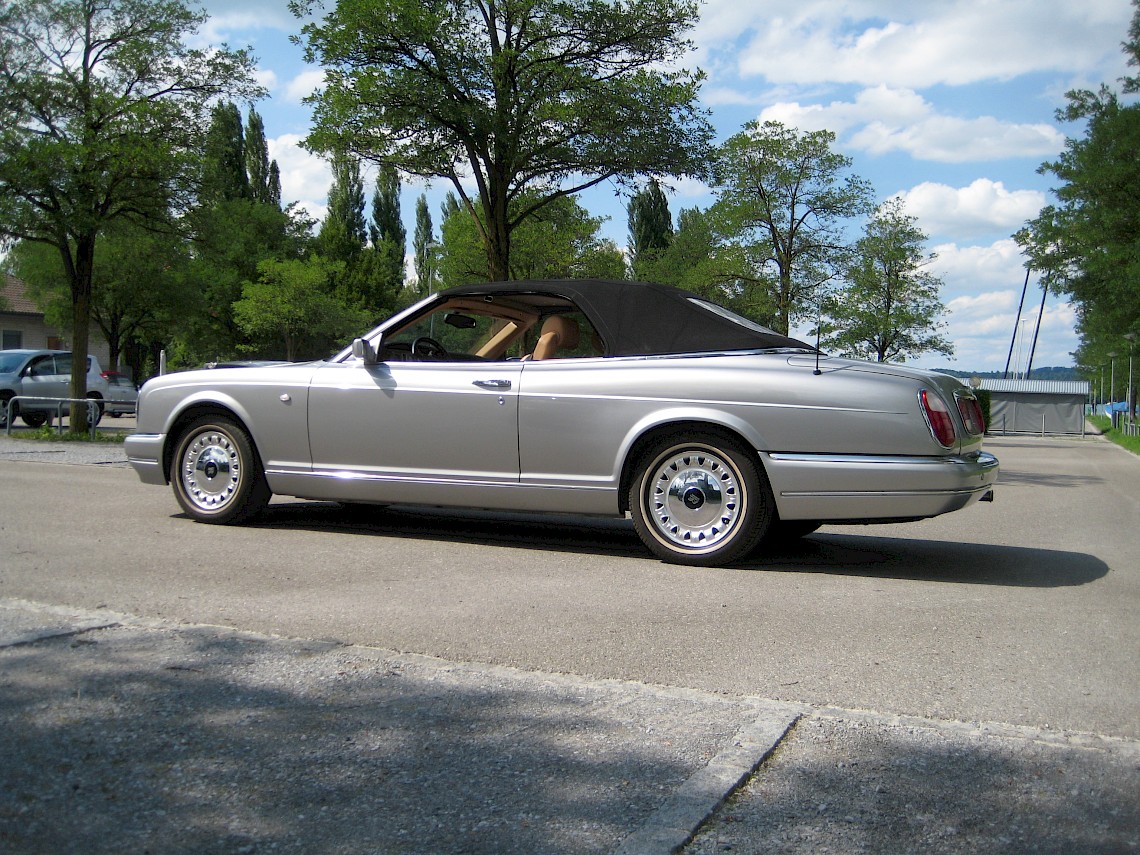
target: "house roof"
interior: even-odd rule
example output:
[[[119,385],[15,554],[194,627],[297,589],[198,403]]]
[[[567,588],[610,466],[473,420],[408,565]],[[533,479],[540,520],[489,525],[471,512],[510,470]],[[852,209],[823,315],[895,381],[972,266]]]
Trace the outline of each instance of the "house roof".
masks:
[[[35,305],[28,295],[25,283],[16,277],[5,273],[0,291],[0,314],[30,315],[39,317],[43,317],[43,312]]]

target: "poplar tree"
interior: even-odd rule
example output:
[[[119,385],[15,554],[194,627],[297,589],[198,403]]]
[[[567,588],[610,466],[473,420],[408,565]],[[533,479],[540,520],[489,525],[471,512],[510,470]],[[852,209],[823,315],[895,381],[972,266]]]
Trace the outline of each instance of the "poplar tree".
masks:
[[[627,206],[630,264],[634,279],[643,279],[653,264],[670,245],[673,237],[673,226],[667,198],[657,180],[653,179],[633,196]]]

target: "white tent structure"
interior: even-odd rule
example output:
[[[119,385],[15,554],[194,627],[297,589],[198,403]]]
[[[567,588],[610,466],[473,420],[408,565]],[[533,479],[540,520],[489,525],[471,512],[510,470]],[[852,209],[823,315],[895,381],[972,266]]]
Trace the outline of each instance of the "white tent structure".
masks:
[[[1085,434],[1085,409],[1090,393],[1089,381],[1062,381],[982,379],[980,388],[990,392],[991,400],[988,431],[992,433]]]

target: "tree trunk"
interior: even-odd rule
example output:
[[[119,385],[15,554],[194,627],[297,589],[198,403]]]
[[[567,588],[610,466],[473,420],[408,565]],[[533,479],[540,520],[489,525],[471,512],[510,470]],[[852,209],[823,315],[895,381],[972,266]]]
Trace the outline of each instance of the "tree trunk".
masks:
[[[72,315],[72,334],[71,339],[72,363],[70,389],[70,397],[76,399],[85,398],[87,394],[87,357],[89,349],[89,333],[95,241],[95,236],[89,235],[81,238],[76,242],[74,266],[71,271]],[[86,406],[72,405],[70,412],[70,431],[74,434],[85,434],[88,430],[88,410]]]

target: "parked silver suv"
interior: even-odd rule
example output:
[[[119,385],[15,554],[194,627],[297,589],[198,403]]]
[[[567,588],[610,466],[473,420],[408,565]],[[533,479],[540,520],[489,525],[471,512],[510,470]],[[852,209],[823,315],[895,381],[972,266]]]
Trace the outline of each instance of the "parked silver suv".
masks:
[[[8,403],[14,397],[33,396],[44,399],[69,398],[72,354],[66,351],[52,350],[2,350],[0,354],[0,428],[6,427],[8,415]],[[56,412],[59,405],[46,401],[17,401],[13,406],[13,415],[19,413],[25,423],[32,427],[41,427]],[[108,396],[108,384],[95,357],[87,356],[87,397],[100,401],[95,421],[102,418],[104,408],[102,403]]]

